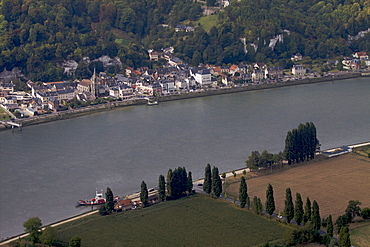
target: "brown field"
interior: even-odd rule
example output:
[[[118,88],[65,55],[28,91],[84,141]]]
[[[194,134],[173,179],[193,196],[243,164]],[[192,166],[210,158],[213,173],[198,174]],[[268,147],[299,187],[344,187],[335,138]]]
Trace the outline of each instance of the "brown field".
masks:
[[[284,208],[285,192],[286,188],[290,187],[293,195],[293,200],[295,200],[295,193],[300,193],[305,204],[307,196],[309,197],[312,203],[315,199],[318,203],[320,208],[320,213],[322,218],[329,216],[331,214],[335,221],[338,216],[343,215],[349,200],[359,200],[362,204],[361,208],[370,207],[370,198],[369,194],[370,184],[370,158],[351,153],[349,154],[340,156],[296,167],[279,172],[247,179],[248,193],[251,199],[255,196],[260,197],[264,205],[266,194],[266,190],[269,182],[273,186],[276,208],[276,212],[283,212]],[[230,195],[237,195],[239,188],[239,181],[228,185],[227,193]]]

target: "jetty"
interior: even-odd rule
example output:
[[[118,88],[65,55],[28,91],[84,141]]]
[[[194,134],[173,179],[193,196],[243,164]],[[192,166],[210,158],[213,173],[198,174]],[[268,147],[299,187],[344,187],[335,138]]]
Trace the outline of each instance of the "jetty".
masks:
[[[14,129],[14,127],[18,127],[19,130],[22,130],[22,123],[17,123],[10,120],[6,121],[0,121],[0,124],[3,124],[6,128],[8,127],[12,127],[10,128]]]

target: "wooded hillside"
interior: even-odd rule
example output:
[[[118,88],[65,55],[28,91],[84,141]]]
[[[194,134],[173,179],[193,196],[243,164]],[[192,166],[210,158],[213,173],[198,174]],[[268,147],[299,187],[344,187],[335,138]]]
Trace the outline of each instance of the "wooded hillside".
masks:
[[[158,49],[174,46],[176,55],[193,65],[201,63],[222,64],[244,62],[269,62],[286,67],[291,56],[296,53],[316,59],[327,59],[340,55],[349,55],[355,51],[369,51],[369,33],[358,39],[349,40],[348,35],[355,36],[360,32],[370,28],[370,0],[353,1],[349,0],[308,0],[304,1],[264,0],[257,2],[249,0],[231,1],[230,5],[217,13],[217,21],[208,33],[202,27],[194,24],[202,15],[202,5],[196,1],[166,0],[151,1],[147,0],[104,0],[3,0],[0,12],[0,72],[4,69],[10,70],[18,66],[32,80],[54,81],[67,78],[59,64],[66,60],[74,60],[80,64],[75,77],[88,77],[88,64],[80,62],[84,56],[92,60],[103,55],[120,58],[124,66],[138,67],[148,65],[146,49]],[[178,24],[184,24],[196,27],[194,32],[175,32],[174,27]],[[114,73],[120,70],[116,67],[110,67],[109,72]],[[272,46],[271,39],[278,37],[276,43]]]

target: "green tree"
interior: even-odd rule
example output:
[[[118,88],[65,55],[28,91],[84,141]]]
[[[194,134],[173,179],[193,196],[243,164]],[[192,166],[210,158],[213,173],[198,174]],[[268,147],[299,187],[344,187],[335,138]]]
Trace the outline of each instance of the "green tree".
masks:
[[[248,155],[248,160],[245,162],[247,167],[252,171],[254,170],[254,171],[258,169],[259,166],[260,168],[260,162],[261,156],[259,152],[257,151],[252,151],[251,155],[249,157]]]
[[[106,202],[105,204],[107,212],[111,213],[114,208],[114,199],[112,190],[108,187],[107,186],[106,193]]]
[[[158,195],[159,201],[164,201],[166,199],[165,180],[164,176],[162,174],[159,176],[158,189]]]
[[[109,212],[107,210],[105,205],[102,205],[99,209],[99,214],[103,216],[108,214]]]
[[[321,226],[321,219],[320,214],[319,207],[318,203],[314,200],[312,206],[312,215],[311,220],[313,224],[313,226],[315,230],[319,230]]]
[[[31,217],[33,218],[29,218],[23,225],[25,228],[25,232],[29,234],[31,241],[34,244],[38,242],[41,234],[41,228],[42,224],[40,218],[38,217]]]
[[[208,194],[210,194],[212,190],[212,176],[210,163],[209,165],[208,163],[205,169],[205,176],[203,186],[203,191]]]
[[[172,169],[169,169],[167,174],[166,183],[167,192],[167,196],[169,196],[172,194],[171,187],[172,172],[173,174]]]
[[[303,202],[300,193],[296,193],[295,207],[295,211],[294,218],[298,226],[300,225],[303,220],[304,213],[303,208]]]
[[[341,228],[339,236],[339,246],[342,247],[351,247],[351,244],[349,231],[348,227],[345,226]]]
[[[187,189],[188,193],[192,193],[193,189],[193,185],[192,172],[190,171],[188,172],[187,183]]]
[[[146,183],[143,180],[141,184],[140,200],[144,208],[145,207],[148,205],[148,191]]]
[[[212,170],[212,190],[215,196],[218,197],[219,197],[222,192],[222,182],[220,177],[218,168],[214,166]]]
[[[285,203],[284,214],[287,219],[287,222],[290,223],[294,216],[294,207],[291,193],[291,189],[289,188],[287,188],[286,191],[286,196]]]
[[[361,215],[363,218],[364,219],[369,219],[370,217],[370,208],[366,207],[367,208],[362,209]]]
[[[74,236],[70,239],[69,244],[70,247],[81,247],[81,243],[82,241],[80,237],[76,235],[77,236]]]
[[[311,220],[312,211],[311,206],[311,202],[309,198],[310,197],[307,197],[305,206],[304,211],[304,223],[306,223]]]
[[[57,239],[57,235],[58,233],[56,229],[52,227],[48,226],[42,231],[42,233],[40,237],[41,242],[48,245],[48,246],[52,246],[55,242]]]
[[[347,213],[351,216],[351,219],[353,219],[357,216],[355,215],[360,216],[361,214],[361,210],[360,205],[362,205],[362,203],[360,201],[356,200],[350,200],[348,203],[348,205],[345,211]]]
[[[240,207],[243,208],[245,207],[247,200],[248,195],[247,190],[247,186],[246,181],[243,175],[241,178],[239,190],[239,195]]]
[[[275,205],[274,196],[273,188],[271,184],[269,184],[267,189],[266,192],[266,203],[265,207],[266,211],[270,216],[274,213],[275,209]]]
[[[256,196],[254,196],[253,201],[252,208],[255,213],[259,215],[260,214],[262,213],[262,208],[263,210],[262,204],[260,198],[259,198]]]
[[[333,225],[332,217],[330,214],[327,221],[327,234],[331,237],[333,237],[334,228]]]

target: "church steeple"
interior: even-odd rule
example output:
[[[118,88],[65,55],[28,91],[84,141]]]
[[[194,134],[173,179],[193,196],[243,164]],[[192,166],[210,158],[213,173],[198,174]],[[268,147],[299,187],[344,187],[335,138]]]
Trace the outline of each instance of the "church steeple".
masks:
[[[94,71],[92,76],[91,79],[92,84],[91,85],[91,94],[95,96],[96,98],[98,95],[98,86],[96,74],[96,69],[94,66]]]

